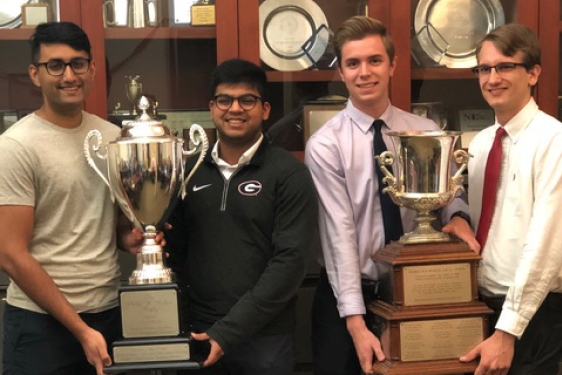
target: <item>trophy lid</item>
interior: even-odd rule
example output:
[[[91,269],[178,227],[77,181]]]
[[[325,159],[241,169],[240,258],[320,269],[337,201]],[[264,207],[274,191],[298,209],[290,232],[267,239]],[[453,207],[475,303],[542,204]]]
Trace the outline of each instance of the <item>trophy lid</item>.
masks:
[[[149,113],[149,109],[154,107],[154,105],[149,98],[143,95],[140,98],[138,102],[138,107],[141,112],[135,119],[135,120],[124,125],[121,134],[121,138],[157,137],[173,137],[171,134],[170,129],[161,122],[157,120]]]

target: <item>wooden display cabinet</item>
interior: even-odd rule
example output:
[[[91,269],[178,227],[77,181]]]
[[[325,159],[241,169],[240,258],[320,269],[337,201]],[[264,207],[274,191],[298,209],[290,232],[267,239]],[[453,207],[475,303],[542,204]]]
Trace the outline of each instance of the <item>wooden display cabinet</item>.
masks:
[[[370,16],[377,18],[387,25],[395,43],[397,54],[397,67],[390,88],[390,97],[394,105],[410,111],[413,103],[426,102],[432,103],[439,102],[446,108],[448,129],[460,130],[460,110],[474,110],[479,111],[489,108],[481,96],[477,81],[469,68],[419,67],[413,63],[410,54],[414,32],[414,18],[416,7],[421,0],[390,0],[378,1],[370,0],[365,2]],[[542,0],[499,0],[506,22],[518,22],[527,25],[537,33],[543,47],[543,70],[536,93],[536,99],[542,109],[553,115],[558,115],[558,96],[562,95],[560,72],[560,1]],[[276,71],[261,63],[267,70],[268,78],[274,88],[275,108],[281,106],[280,112],[272,112],[273,122],[298,106],[305,93],[308,84],[314,92],[318,82],[327,82],[329,86],[329,93],[346,95],[345,88],[338,84],[340,79],[336,71],[328,70]],[[240,39],[239,56],[260,64],[260,29],[259,8],[264,0],[238,0],[239,11]],[[357,14],[357,6],[361,1],[334,2],[327,0],[315,0],[326,15],[331,29],[335,30],[342,21],[353,14]]]

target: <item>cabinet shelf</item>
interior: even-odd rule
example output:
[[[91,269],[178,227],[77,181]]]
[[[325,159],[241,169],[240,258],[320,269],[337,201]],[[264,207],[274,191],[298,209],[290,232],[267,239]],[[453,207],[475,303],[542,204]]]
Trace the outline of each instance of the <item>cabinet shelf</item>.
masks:
[[[470,69],[466,68],[452,69],[446,68],[416,68],[412,69],[412,79],[419,80],[430,80],[453,79],[476,79],[476,78]]]
[[[285,72],[283,71],[267,71],[267,77],[269,82],[282,82],[286,81],[301,82],[330,81],[339,81],[340,77],[337,70],[316,70],[294,71]]]
[[[0,29],[0,40],[29,40],[35,29],[33,28],[16,28],[12,29]]]
[[[149,28],[105,28],[105,35],[106,39],[216,39],[216,27],[153,27]]]

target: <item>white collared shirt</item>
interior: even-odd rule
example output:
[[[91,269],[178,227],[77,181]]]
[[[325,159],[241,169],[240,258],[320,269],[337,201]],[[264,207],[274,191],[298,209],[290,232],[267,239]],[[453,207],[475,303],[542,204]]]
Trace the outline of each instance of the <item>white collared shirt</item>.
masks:
[[[539,110],[532,98],[519,113],[504,126],[507,133],[502,142],[503,150],[502,165],[495,207],[487,241],[483,250],[478,275],[479,286],[482,293],[489,296],[506,295],[506,301],[496,328],[520,337],[543,300],[550,291],[562,292],[562,232],[560,228],[562,201],[562,124],[554,118]],[[477,229],[480,216],[485,170],[488,156],[497,128],[501,125],[497,123],[480,132],[469,145],[469,153],[474,156],[468,163],[469,179],[469,203],[472,225]]]
[[[211,155],[217,166],[223,175],[226,180],[229,180],[233,173],[242,166],[248,163],[255,154],[261,143],[264,137],[262,133],[257,141],[247,150],[243,153],[239,159],[237,164],[232,165],[228,163],[219,157],[218,149],[220,141],[216,142],[212,150]]]

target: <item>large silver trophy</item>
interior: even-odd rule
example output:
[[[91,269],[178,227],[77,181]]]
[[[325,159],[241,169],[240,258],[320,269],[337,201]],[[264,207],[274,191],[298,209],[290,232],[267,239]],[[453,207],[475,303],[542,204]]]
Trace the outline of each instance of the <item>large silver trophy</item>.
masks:
[[[395,204],[407,207],[416,211],[416,228],[411,232],[404,234],[398,242],[404,244],[451,241],[449,235],[434,229],[432,223],[436,216],[431,212],[450,203],[460,190],[464,190],[462,184],[463,178],[462,174],[468,163],[468,154],[462,150],[454,150],[455,144],[462,132],[444,131],[396,131],[388,133],[395,141],[398,146],[398,172],[392,175],[386,167],[394,164],[395,156],[393,152],[387,151],[375,157],[385,176],[383,180],[389,185],[382,190],[388,193]],[[461,167],[452,175],[452,161],[456,162]]]
[[[172,135],[167,127],[150,116],[147,111],[152,105],[144,95],[139,100],[138,108],[143,112],[133,121],[124,126],[120,137],[104,145],[100,131],[90,130],[84,141],[84,149],[88,163],[109,187],[112,199],[117,201],[123,212],[136,227],[143,230],[144,242],[137,256],[137,267],[129,279],[129,285],[120,287],[123,339],[113,344],[113,365],[104,370],[109,373],[142,368],[192,368],[195,364],[190,362],[189,339],[181,330],[179,306],[179,289],[169,268],[164,266],[162,248],[155,241],[156,234],[162,227],[179,196],[185,196],[187,183],[201,163],[208,148],[208,141],[202,127],[196,124],[190,127],[190,147],[188,151],[184,151],[184,141]],[[199,153],[197,161],[189,173],[185,168],[185,160]],[[96,162],[107,165],[107,176],[101,171]]]

